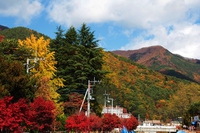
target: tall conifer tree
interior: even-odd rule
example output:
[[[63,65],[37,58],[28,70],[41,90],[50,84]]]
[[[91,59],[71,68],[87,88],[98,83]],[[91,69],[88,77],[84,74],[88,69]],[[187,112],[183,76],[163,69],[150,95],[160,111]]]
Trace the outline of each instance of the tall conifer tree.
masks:
[[[71,92],[74,92],[85,93],[87,86],[88,80],[93,80],[94,77],[100,81],[104,74],[101,69],[102,67],[103,61],[102,56],[103,58],[102,48],[99,48],[97,42],[99,41],[94,38],[94,32],[91,32],[89,27],[88,27],[84,23],[78,33],[74,27],[70,27],[68,31],[61,37],[62,30],[58,29],[57,35],[56,39],[52,42],[52,49],[53,49],[57,48],[55,57],[58,63],[57,64],[58,73],[57,75],[61,77],[65,80],[64,82],[65,86],[64,88],[60,88],[58,91],[61,95],[62,100],[66,101],[68,96]]]
[[[99,80],[103,77],[104,73],[102,70],[103,60],[103,49],[99,47],[98,46],[98,40],[96,40],[94,36],[94,32],[91,32],[89,27],[85,26],[87,25],[85,24],[84,23],[79,31],[79,35],[78,39],[79,41],[79,45],[81,49],[80,53],[81,53],[83,57],[82,62],[82,63],[84,67],[85,73],[86,78],[87,76],[87,80],[92,80],[94,77]]]

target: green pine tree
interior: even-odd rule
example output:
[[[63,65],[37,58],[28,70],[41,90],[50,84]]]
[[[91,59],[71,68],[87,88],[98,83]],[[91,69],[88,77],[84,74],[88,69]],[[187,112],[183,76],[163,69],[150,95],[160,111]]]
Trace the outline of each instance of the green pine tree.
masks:
[[[64,82],[65,86],[64,88],[61,88],[57,91],[60,93],[62,101],[66,101],[68,96],[71,92],[76,92],[84,94],[87,88],[87,86],[88,80],[92,80],[95,76],[97,80],[101,80],[104,75],[104,73],[101,69],[103,64],[103,52],[102,54],[103,49],[98,47],[98,43],[97,45],[98,40],[96,40],[94,36],[94,32],[91,32],[89,27],[88,27],[84,23],[78,33],[74,27],[70,27],[67,32],[63,35],[63,30],[60,29],[62,28],[58,28],[58,32],[56,32],[57,37],[52,42],[51,47],[56,53],[55,57],[57,61],[57,71],[58,69],[57,75],[65,80]]]

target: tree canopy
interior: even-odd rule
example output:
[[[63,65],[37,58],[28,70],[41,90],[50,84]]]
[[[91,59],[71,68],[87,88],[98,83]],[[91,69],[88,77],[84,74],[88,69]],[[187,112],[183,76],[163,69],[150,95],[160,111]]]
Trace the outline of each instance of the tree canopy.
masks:
[[[51,43],[51,50],[55,52],[55,56],[56,60],[58,63],[56,66],[58,71],[57,72],[58,76],[63,78],[65,87],[59,89],[58,92],[61,96],[61,101],[66,101],[68,96],[71,92],[85,93],[87,86],[88,80],[92,80],[95,76],[97,80],[101,80],[104,76],[104,71],[102,71],[103,59],[103,57],[102,48],[98,47],[97,41],[94,37],[94,32],[91,32],[89,27],[88,27],[84,23],[78,32],[74,27],[70,27],[68,31],[64,34],[63,35],[63,31],[60,26],[59,28],[58,26],[58,31],[56,33],[56,37]]]

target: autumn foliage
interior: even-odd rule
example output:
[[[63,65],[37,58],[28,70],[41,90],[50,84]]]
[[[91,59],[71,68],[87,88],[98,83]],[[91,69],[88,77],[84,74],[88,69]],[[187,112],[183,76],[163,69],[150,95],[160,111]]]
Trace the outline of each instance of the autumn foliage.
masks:
[[[51,130],[52,123],[55,117],[54,118],[54,113],[53,111],[55,107],[54,107],[53,103],[49,101],[45,101],[44,99],[40,98],[36,98],[29,106],[26,100],[25,99],[21,99],[17,102],[13,103],[12,102],[13,97],[5,97],[2,99],[0,99],[0,131],[4,132],[8,132],[10,131],[16,133],[21,133],[22,131],[31,130],[44,131]]]
[[[90,117],[84,116],[86,115],[82,113],[80,114],[75,114],[71,116],[70,115],[66,121],[66,123],[65,127],[68,132],[73,131],[77,132],[92,131],[111,131],[115,128],[120,128],[120,129],[124,126],[130,131],[137,128],[138,124],[138,123],[137,119],[133,116],[132,116],[129,118],[121,118],[121,119],[115,114],[105,114],[101,117],[94,115],[96,114],[91,114]]]
[[[82,103],[83,99],[83,95],[80,94],[75,92],[76,93],[70,93],[68,97],[68,101],[67,101],[63,103],[64,108],[64,112],[69,115],[74,114],[74,112],[78,112],[80,108],[80,106]],[[81,109],[86,110],[87,106],[86,102],[84,105],[83,103],[83,108]]]
[[[77,115],[75,114],[73,115],[68,117],[67,121],[66,119],[66,123],[65,127],[67,131],[73,131],[77,132],[84,131],[88,131],[88,120],[86,116],[84,116],[86,115],[82,113]]]
[[[101,131],[102,127],[101,127],[102,125],[101,118],[95,115],[96,114],[91,114],[90,117],[88,117],[83,113],[79,113],[81,114],[75,114],[71,116],[70,115],[66,121],[66,123],[65,127],[67,131],[73,131],[77,132],[86,131]]]
[[[120,125],[120,119],[114,114],[115,115],[108,114],[104,114],[102,118],[102,126],[103,130],[107,131],[111,131],[115,128],[118,128]]]
[[[28,109],[28,105],[27,105],[25,100],[24,99],[20,99],[17,103],[11,103],[12,97],[5,97],[5,98],[0,100],[0,130],[3,131],[7,131],[9,130],[17,133],[18,132],[24,128],[23,125],[20,124],[23,122],[27,122],[29,125],[28,121],[28,117],[27,119],[26,116]]]
[[[101,131],[102,127],[102,119],[96,115],[95,114],[91,114],[89,118],[88,117],[89,126],[90,124],[89,128],[91,128],[88,130],[93,131]]]
[[[45,101],[43,98],[39,97],[35,99],[33,103],[30,104],[30,108],[31,116],[30,118],[32,122],[32,128],[40,131],[44,131],[51,130],[51,125],[52,127],[51,123],[52,124],[55,118],[54,112],[53,112],[55,108],[53,102],[51,101]]]
[[[4,38],[4,36],[0,35],[0,42],[2,42]]]
[[[128,131],[130,131],[137,128],[138,124],[138,123],[137,119],[133,116],[129,117],[131,118],[127,118],[121,119],[121,125],[125,126],[126,127]]]

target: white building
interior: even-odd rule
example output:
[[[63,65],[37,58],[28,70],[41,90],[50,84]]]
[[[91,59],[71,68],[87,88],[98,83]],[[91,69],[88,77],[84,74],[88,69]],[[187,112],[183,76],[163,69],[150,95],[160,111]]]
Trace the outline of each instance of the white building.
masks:
[[[114,107],[110,106],[106,107],[104,105],[102,112],[102,114],[108,113],[112,114],[116,114],[119,118],[130,118],[131,116],[131,114],[127,113],[123,113],[123,108],[118,106]]]

